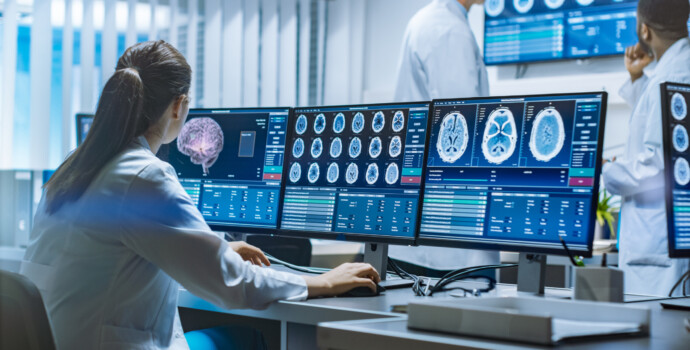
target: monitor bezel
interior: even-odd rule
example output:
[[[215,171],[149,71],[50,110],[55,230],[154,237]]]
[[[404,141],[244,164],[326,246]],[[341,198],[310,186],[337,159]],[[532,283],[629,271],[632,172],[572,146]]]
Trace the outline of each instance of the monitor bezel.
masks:
[[[470,249],[538,253],[558,255],[568,255],[562,247],[552,248],[532,246],[528,242],[517,244],[473,242],[455,240],[449,238],[425,237],[418,231],[417,245]],[[430,136],[432,131],[433,121],[432,115],[436,109],[436,104],[440,102],[465,101],[479,101],[489,99],[498,99],[502,100],[511,99],[540,98],[583,95],[601,95],[600,123],[597,142],[597,154],[599,158],[602,156],[608,96],[606,91],[595,91],[593,92],[581,92],[548,94],[526,95],[493,96],[466,98],[436,99],[432,101],[429,119],[428,131]],[[572,253],[586,257],[591,257],[594,237],[594,232],[596,221],[596,212],[599,196],[600,179],[602,163],[598,160],[595,165],[595,177],[593,187],[594,191],[590,211],[590,225],[588,229],[587,250],[576,249],[568,247]],[[426,176],[423,181],[422,197],[426,188]],[[421,210],[419,221],[421,225]]]
[[[415,245],[419,232],[421,212],[422,205],[418,205],[416,216],[417,220],[414,229],[413,237],[381,236],[371,234],[317,231],[297,230],[286,229],[282,228],[282,209],[283,200],[279,207],[280,213],[279,220],[281,224],[276,234],[279,235],[292,237],[322,239],[341,241],[404,245]],[[295,115],[297,110],[308,109],[338,108],[381,107],[407,105],[428,105],[427,118],[427,125],[425,141],[425,148],[422,170],[422,178],[420,185],[418,201],[421,201],[423,193],[423,180],[426,175],[426,164],[428,153],[426,149],[428,147],[429,137],[428,121],[431,110],[432,101],[417,101],[415,102],[399,102],[345,105],[334,105],[312,106],[294,107],[291,112],[293,113],[288,126],[287,140],[292,140],[294,133],[294,123],[296,119]],[[281,198],[284,198],[285,191],[287,186],[287,180],[282,184]],[[287,178],[288,174],[288,165],[283,167],[283,178]],[[286,150],[288,147],[288,141],[286,141]]]
[[[665,185],[665,201],[667,230],[668,252],[670,258],[690,258],[690,249],[677,249],[674,234],[672,233],[675,222],[673,212],[673,171],[671,165],[672,157],[671,142],[665,141],[671,139],[670,123],[672,118],[669,112],[669,106],[666,105],[668,92],[670,87],[677,86],[690,88],[690,84],[675,83],[669,82],[665,82],[660,85],[662,116],[662,123],[663,129],[662,133],[663,155],[665,167],[664,171]]]
[[[78,147],[83,143],[85,139],[82,139],[83,129],[83,127],[82,120],[87,119],[92,119],[92,124],[95,117],[95,114],[82,113],[78,113],[74,116],[76,117],[76,122],[77,136],[76,134],[77,147]]]

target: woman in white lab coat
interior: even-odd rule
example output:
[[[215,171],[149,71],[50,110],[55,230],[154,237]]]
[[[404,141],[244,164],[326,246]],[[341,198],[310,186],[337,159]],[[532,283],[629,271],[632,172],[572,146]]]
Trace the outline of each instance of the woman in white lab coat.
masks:
[[[336,295],[357,286],[374,288],[379,279],[377,272],[368,264],[346,264],[318,277],[305,277],[260,267],[268,262],[261,251],[244,243],[228,243],[210,229],[180,184],[172,167],[154,156],[160,146],[175,140],[187,116],[189,100],[187,96],[191,80],[191,70],[184,58],[175,48],[162,41],[141,43],[130,47],[119,60],[115,72],[103,89],[92,128],[84,142],[58,169],[46,186],[35,220],[35,224],[21,270],[41,290],[58,349],[188,349],[177,312],[178,285],[215,304],[227,308],[262,308],[279,299],[302,300],[309,296]]]
[[[631,78],[621,89],[620,94],[634,109],[629,121],[630,131],[624,155],[616,161],[604,165],[602,174],[606,188],[612,193],[622,196],[620,235],[620,254],[619,265],[625,272],[625,293],[666,296],[674,284],[689,267],[688,259],[672,259],[668,258],[667,227],[664,194],[664,162],[663,155],[660,84],[666,81],[690,84],[690,41],[687,29],[688,14],[690,7],[687,0],[640,0],[638,4],[638,28],[639,44],[626,50],[625,63]],[[652,75],[645,75],[643,69],[655,59],[657,63]]]

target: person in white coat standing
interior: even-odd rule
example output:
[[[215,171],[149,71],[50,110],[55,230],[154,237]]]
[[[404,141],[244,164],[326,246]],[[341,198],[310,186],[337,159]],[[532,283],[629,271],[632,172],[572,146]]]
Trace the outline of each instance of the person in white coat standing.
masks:
[[[634,109],[629,121],[630,132],[623,156],[615,161],[604,164],[602,175],[606,188],[612,193],[622,196],[619,264],[625,274],[625,293],[666,296],[674,284],[689,267],[688,259],[672,259],[668,258],[667,227],[664,194],[664,170],[660,86],[664,82],[690,83],[690,40],[688,36],[687,23],[690,10],[688,0],[639,0],[637,15],[639,43],[625,51],[625,65],[630,74],[630,80],[620,89],[620,94]],[[656,66],[650,75],[645,74],[644,69],[656,59]]]
[[[114,75],[107,81],[100,98],[92,127],[84,142],[65,161],[47,183],[35,219],[35,223],[20,272],[36,284],[42,295],[58,349],[188,349],[177,311],[178,292],[181,285],[194,294],[224,308],[264,308],[279,299],[302,300],[309,296],[336,295],[358,286],[374,288],[379,279],[378,273],[368,264],[346,264],[317,277],[301,276],[260,267],[269,262],[260,250],[242,242],[227,243],[222,236],[212,231],[178,180],[173,167],[155,156],[160,146],[175,140],[187,118],[191,69],[180,52],[163,41],[139,43],[127,49],[118,62]]]
[[[415,14],[408,24],[404,38],[394,99],[399,102],[424,101],[440,98],[480,97],[489,95],[488,77],[482,56],[468,21],[468,13],[473,4],[482,5],[485,0],[434,0]],[[397,260],[407,262],[427,269],[427,274],[434,275],[433,271],[444,270],[451,270],[464,267],[499,263],[499,252],[429,247],[414,247],[390,246],[388,255]]]

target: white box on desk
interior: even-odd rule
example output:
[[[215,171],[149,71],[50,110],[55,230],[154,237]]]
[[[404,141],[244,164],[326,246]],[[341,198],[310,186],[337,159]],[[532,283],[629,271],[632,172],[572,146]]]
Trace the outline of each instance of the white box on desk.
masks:
[[[550,345],[555,344],[563,340],[610,334],[631,334],[648,335],[650,327],[650,310],[645,307],[624,305],[611,303],[549,299],[537,297],[489,297],[485,298],[450,299],[409,303],[408,308],[408,327],[418,329],[448,333]]]

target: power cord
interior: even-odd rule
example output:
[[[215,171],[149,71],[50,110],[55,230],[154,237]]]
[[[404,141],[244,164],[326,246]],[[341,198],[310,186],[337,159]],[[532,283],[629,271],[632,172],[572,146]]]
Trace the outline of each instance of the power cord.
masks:
[[[470,290],[462,287],[452,288],[455,289],[460,289],[475,294],[488,292],[494,289],[496,284],[496,279],[486,276],[471,276],[472,273],[485,270],[499,269],[517,267],[517,264],[499,264],[497,265],[488,265],[465,268],[449,272],[440,279],[429,291],[428,296],[432,295],[436,292],[450,290],[445,288],[449,284],[462,280],[471,279],[485,279],[488,283],[488,287],[486,288]]]
[[[676,289],[677,288],[681,285],[682,285],[682,293],[684,297],[687,296],[686,287],[687,283],[686,282],[690,281],[690,271],[689,271],[685,273],[680,277],[680,278],[674,285],[670,291],[668,295],[668,297],[672,297],[672,296]]]

